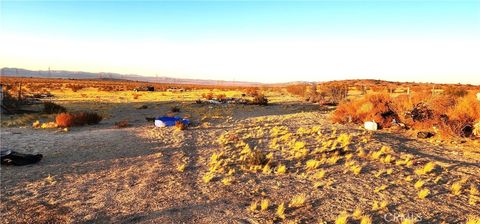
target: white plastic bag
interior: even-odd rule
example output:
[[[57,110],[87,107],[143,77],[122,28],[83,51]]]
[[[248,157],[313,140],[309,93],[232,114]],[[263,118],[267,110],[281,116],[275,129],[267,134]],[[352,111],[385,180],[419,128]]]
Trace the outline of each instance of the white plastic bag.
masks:
[[[368,121],[364,123],[364,127],[366,130],[375,131],[378,129],[378,126],[376,122],[374,121]]]

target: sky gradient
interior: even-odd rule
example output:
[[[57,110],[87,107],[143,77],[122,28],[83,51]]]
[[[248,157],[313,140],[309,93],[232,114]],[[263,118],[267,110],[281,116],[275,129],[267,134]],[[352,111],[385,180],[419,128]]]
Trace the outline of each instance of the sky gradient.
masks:
[[[360,78],[369,78],[399,81],[438,82],[480,84],[480,1],[236,1],[196,1],[192,2],[154,1],[139,2],[117,1],[52,1],[2,1],[0,15],[0,67],[18,67],[36,70],[54,69],[167,76],[187,78],[274,82],[299,81],[319,81]]]

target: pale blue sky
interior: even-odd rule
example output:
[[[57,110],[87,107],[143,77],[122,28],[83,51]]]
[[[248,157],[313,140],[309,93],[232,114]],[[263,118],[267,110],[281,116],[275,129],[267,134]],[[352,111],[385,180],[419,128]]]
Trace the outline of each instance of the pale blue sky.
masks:
[[[276,82],[301,80],[318,81],[333,79],[362,78],[378,78],[387,80],[457,82],[480,84],[480,69],[473,57],[480,58],[480,1],[264,1],[196,1],[192,2],[154,1],[137,2],[119,1],[85,1],[81,2],[65,1],[31,1],[27,2],[1,1],[1,18],[2,50],[0,66],[16,66],[34,69],[44,69],[49,66],[59,69],[94,71],[103,71],[198,78]]]

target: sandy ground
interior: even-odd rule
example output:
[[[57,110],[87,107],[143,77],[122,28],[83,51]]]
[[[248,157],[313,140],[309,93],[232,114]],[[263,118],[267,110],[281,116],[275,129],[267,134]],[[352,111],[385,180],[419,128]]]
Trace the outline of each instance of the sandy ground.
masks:
[[[164,113],[175,103],[150,103],[148,109],[138,110],[136,104],[123,104],[104,106],[111,116],[99,125],[73,128],[68,132],[27,128],[1,128],[1,147],[28,153],[42,153],[45,157],[40,163],[21,167],[1,166],[1,202],[0,207],[2,223],[252,223],[291,222],[306,223],[333,222],[342,211],[352,213],[355,208],[359,208],[372,218],[374,223],[401,223],[395,216],[412,216],[422,223],[464,223],[468,215],[480,216],[478,205],[469,203],[471,196],[468,189],[472,186],[479,187],[480,156],[467,147],[441,146],[382,131],[370,134],[356,127],[329,124],[327,111],[316,105],[297,104],[293,105],[211,107],[207,105],[181,104],[182,115],[190,114],[195,125],[184,131],[178,131],[173,128],[155,128],[143,118]],[[405,168],[365,158],[352,157],[364,167],[359,175],[352,174],[346,167],[347,159],[342,157],[337,164],[325,164],[321,166],[327,173],[322,186],[315,186],[305,173],[303,165],[308,158],[299,161],[281,158],[281,163],[287,164],[287,172],[282,175],[273,173],[252,172],[237,170],[231,185],[221,183],[222,174],[207,183],[203,180],[213,153],[221,152],[225,146],[216,141],[222,134],[233,132],[252,145],[264,149],[271,139],[267,133],[261,137],[247,136],[252,132],[260,130],[265,133],[277,126],[286,126],[294,133],[300,127],[320,127],[325,136],[333,132],[354,134],[352,150],[358,150],[360,144],[368,152],[373,152],[386,145],[393,147],[391,154],[397,157],[412,156],[414,162],[412,167]],[[284,220],[275,214],[278,206],[284,201],[287,205],[294,195],[304,194],[306,198],[305,204],[297,208],[287,206]],[[425,180],[425,185],[432,193],[425,199],[419,199],[413,184],[420,179]],[[431,161],[435,162],[439,168],[430,175],[415,175],[414,170]],[[266,211],[249,211],[250,203],[262,199],[269,199],[270,203]],[[461,195],[455,195],[450,192],[450,184],[463,179]],[[307,148],[320,144],[314,140],[313,134],[297,138],[307,142]],[[128,118],[131,127],[119,129],[114,127],[114,122]],[[371,209],[375,201],[388,201],[387,207],[379,210]],[[376,172],[392,168],[392,173],[375,176]],[[379,192],[374,191],[383,184],[388,188]],[[187,165],[182,173],[176,168],[182,164]],[[408,176],[414,177],[412,181],[403,181]],[[361,143],[361,139],[368,137],[368,143]],[[225,149],[227,158],[232,149]],[[350,223],[360,223],[351,217]]]

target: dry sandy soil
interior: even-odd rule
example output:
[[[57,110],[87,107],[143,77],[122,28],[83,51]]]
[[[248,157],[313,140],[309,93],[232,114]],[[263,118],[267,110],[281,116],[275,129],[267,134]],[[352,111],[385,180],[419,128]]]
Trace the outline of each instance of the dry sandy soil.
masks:
[[[143,118],[165,113],[175,103],[147,103],[149,109],[137,110],[138,104],[104,105],[110,116],[99,125],[72,128],[69,132],[52,129],[1,128],[1,147],[27,153],[42,153],[44,157],[40,163],[21,167],[1,166],[1,223],[267,223],[271,222],[332,223],[343,210],[351,214],[357,207],[372,218],[373,223],[401,223],[400,216],[412,217],[421,223],[464,223],[469,215],[480,216],[480,212],[469,190],[472,186],[478,189],[480,182],[480,157],[477,150],[466,147],[442,146],[382,131],[367,133],[357,127],[330,124],[328,111],[317,105],[299,104],[282,104],[267,106],[215,106],[184,103],[180,105],[181,115],[190,114],[195,124],[182,132],[171,128],[156,128]],[[270,165],[273,170],[281,164],[286,165],[286,173],[250,171],[238,163],[238,150],[234,145],[239,142],[244,142],[261,151],[274,153]],[[308,155],[298,158],[287,156],[284,149],[268,149],[274,138],[271,134],[273,127],[285,127],[293,134],[292,138],[305,143]],[[349,151],[337,154],[333,152],[313,153],[323,142],[337,138],[342,133],[348,133],[352,138]],[[323,161],[317,169],[325,171],[325,176],[318,181],[311,179],[312,171],[304,167],[307,160],[327,158],[338,157],[338,162],[332,163]],[[209,169],[212,155],[224,152],[219,157],[225,160],[226,169],[217,171],[214,178],[208,182],[203,179]],[[398,161],[411,157],[410,167],[371,158],[371,154],[380,150],[383,145],[392,147],[383,155],[390,155]],[[432,191],[425,199],[420,199],[414,185],[417,180],[425,180],[423,188]],[[254,211],[248,210],[252,203],[267,198],[270,203],[265,212],[258,208]],[[435,170],[423,175],[414,173],[416,169],[421,169],[428,162],[436,162]],[[304,195],[306,201],[298,207],[288,205],[295,195]],[[113,126],[115,122],[127,118],[132,126],[120,129]],[[459,180],[462,187],[459,196],[451,192],[451,185]],[[278,206],[285,202],[285,220],[276,214]],[[356,175],[349,169],[354,162],[362,167],[360,174]],[[386,207],[375,209],[371,206],[377,202],[386,202]],[[306,134],[296,133],[300,126],[311,132]],[[231,176],[231,184],[225,184],[220,180]],[[230,135],[230,140],[222,143],[217,140]],[[349,217],[350,223],[360,223],[355,218]],[[185,171],[176,169],[185,163]],[[358,155],[361,149],[367,156]],[[226,174],[231,168],[236,172]]]

